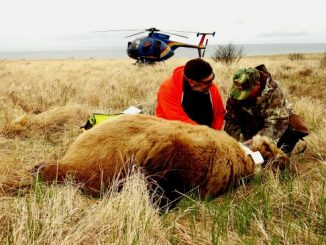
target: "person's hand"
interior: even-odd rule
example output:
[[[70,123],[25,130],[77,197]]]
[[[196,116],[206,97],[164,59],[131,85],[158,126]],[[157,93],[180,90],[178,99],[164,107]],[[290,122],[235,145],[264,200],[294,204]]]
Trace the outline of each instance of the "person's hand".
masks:
[[[248,140],[243,142],[244,145],[251,145],[253,140],[251,139]]]

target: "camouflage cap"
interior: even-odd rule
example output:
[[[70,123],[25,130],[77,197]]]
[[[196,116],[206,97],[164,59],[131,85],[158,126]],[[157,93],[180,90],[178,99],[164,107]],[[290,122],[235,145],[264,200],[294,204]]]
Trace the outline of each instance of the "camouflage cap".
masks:
[[[253,68],[243,68],[245,69],[240,69],[234,74],[233,79],[233,83],[232,87],[230,91],[230,97],[237,100],[242,100],[246,99],[249,95],[252,89],[256,84],[257,81],[259,81],[260,75],[259,71],[257,69]]]

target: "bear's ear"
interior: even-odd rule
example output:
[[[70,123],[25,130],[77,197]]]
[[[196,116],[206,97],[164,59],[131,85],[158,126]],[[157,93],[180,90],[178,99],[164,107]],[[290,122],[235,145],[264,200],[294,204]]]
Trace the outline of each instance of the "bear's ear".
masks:
[[[251,142],[249,146],[249,148],[253,151],[259,151],[263,146],[263,145],[271,143],[270,142],[270,140],[266,137],[259,135],[257,135],[253,137]]]
[[[250,148],[254,151],[259,151],[265,160],[264,166],[266,167],[270,167],[274,169],[284,169],[289,163],[289,157],[280,149],[274,144],[272,140],[266,137],[257,135],[253,139],[253,140],[252,144]]]

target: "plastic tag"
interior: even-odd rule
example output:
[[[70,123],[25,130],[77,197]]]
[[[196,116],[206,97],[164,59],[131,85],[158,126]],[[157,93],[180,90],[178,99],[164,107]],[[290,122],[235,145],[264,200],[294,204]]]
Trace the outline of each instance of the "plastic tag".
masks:
[[[264,161],[264,160],[260,152],[258,151],[254,152],[253,151],[250,155],[255,163],[255,165],[259,165],[265,162]]]
[[[239,143],[241,148],[243,149],[246,154],[251,156],[255,164],[255,165],[259,165],[265,162],[264,161],[264,160],[260,152],[259,151],[253,152],[250,148],[246,146],[241,143]]]

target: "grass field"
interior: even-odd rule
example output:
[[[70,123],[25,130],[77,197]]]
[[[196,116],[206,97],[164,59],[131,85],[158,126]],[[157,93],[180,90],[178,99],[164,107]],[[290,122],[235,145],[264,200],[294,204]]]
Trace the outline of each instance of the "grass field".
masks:
[[[188,59],[173,58],[165,63],[151,66],[134,66],[130,59],[95,60],[38,60],[0,61],[0,183],[21,183],[22,188],[25,184],[33,183],[32,187],[14,192],[1,191],[0,198],[0,244],[7,244],[326,244],[326,150],[325,146],[326,130],[326,54],[306,54],[297,59],[280,56],[245,57],[239,63],[228,67],[207,59],[213,66],[217,83],[225,104],[233,72],[239,68],[258,65],[264,63],[276,79],[281,82],[296,113],[302,116],[309,128],[311,134],[306,138],[307,148],[304,154],[293,155],[290,168],[276,175],[269,171],[262,172],[249,181],[213,200],[200,200],[193,194],[184,197],[176,208],[162,215],[149,197],[144,178],[139,172],[125,180],[125,187],[120,193],[113,186],[103,198],[89,198],[68,182],[65,186],[46,186],[28,174],[28,170],[39,163],[58,160],[78,135],[82,133],[79,127],[85,123],[89,115],[94,112],[111,113],[119,112],[132,105],[144,105],[145,112],[150,111],[159,85],[169,75],[176,66],[184,64]]]

